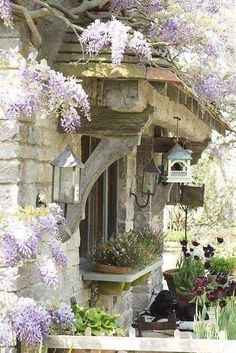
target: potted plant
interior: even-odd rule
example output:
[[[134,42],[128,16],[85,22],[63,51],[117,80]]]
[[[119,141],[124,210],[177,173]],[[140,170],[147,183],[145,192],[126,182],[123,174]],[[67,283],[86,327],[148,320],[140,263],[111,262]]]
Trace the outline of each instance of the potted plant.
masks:
[[[187,302],[191,301],[194,297],[194,294],[192,293],[192,289],[194,285],[195,281],[198,277],[204,276],[205,272],[206,272],[205,268],[204,263],[201,258],[195,258],[190,256],[188,257],[182,257],[178,260],[177,265],[179,271],[174,274],[174,280],[176,288],[176,296],[180,301]]]
[[[93,259],[95,263],[95,269],[100,272],[123,273],[129,273],[131,269],[144,267],[154,261],[163,251],[163,234],[155,231],[150,228],[144,228],[137,231],[132,231],[121,233],[98,245],[95,250],[93,255]]]
[[[209,271],[211,275],[216,275],[220,273],[226,273],[228,274],[232,272],[236,267],[236,258],[231,256],[227,258],[226,257],[218,256],[213,256],[209,261]]]
[[[236,289],[236,282],[232,280],[223,274],[218,274],[213,282],[206,277],[202,277],[197,279],[192,290],[196,297],[196,303],[201,305],[202,309],[196,316],[193,328],[197,338],[214,339],[220,339],[222,331],[226,339],[236,339],[236,299],[235,295]],[[214,321],[211,320],[205,321],[207,311],[214,316]]]

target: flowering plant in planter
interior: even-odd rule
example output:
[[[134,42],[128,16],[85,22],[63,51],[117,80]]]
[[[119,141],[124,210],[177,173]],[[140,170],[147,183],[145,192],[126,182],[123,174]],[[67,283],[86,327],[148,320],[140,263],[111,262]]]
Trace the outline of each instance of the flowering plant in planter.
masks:
[[[203,276],[207,273],[211,274],[214,272],[219,273],[231,269],[235,267],[235,259],[232,255],[229,259],[225,254],[229,255],[228,251],[223,238],[218,237],[214,243],[202,245],[196,240],[189,242],[185,240],[179,241],[182,246],[182,253],[179,260],[177,261],[177,265],[178,271],[174,275],[174,279],[176,287],[180,290],[186,292],[190,291],[194,284],[195,280],[199,277]]]
[[[236,282],[229,279],[226,275],[218,274],[215,280],[211,281],[206,277],[196,278],[195,285],[192,290],[196,297],[196,302],[203,307],[202,313],[199,313],[196,317],[194,325],[194,331],[196,334],[197,338],[218,339],[220,331],[224,331],[226,335],[227,339],[236,339],[236,295],[235,297],[236,289]],[[213,313],[213,320],[206,322],[205,317],[207,311]]]
[[[142,267],[150,263],[156,259],[158,255],[162,254],[163,248],[163,234],[150,229],[151,228],[146,228],[136,231],[130,231],[125,233],[121,233],[98,245],[95,250],[93,256],[93,260],[99,263],[112,266],[125,267],[137,268]]]

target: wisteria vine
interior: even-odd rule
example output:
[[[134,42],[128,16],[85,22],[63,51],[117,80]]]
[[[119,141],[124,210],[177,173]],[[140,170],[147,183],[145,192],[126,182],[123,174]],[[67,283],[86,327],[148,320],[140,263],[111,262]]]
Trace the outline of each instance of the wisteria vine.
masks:
[[[1,272],[0,278],[2,289],[6,291],[10,291],[16,287],[18,278],[20,279],[19,271],[20,267],[30,261],[34,264],[34,274],[40,283],[44,283],[47,287],[56,290],[59,284],[59,279],[58,270],[67,268],[67,258],[66,253],[62,246],[58,232],[59,227],[64,221],[60,207],[55,204],[49,204],[47,208],[34,208],[30,206],[23,208],[19,208],[14,212],[0,211],[0,259],[2,264],[6,266],[6,270]],[[49,333],[51,326],[61,328],[65,327],[73,332],[74,316],[70,307],[65,304],[49,307],[45,307],[31,298],[16,297],[11,305],[7,305],[7,299],[0,317],[0,347],[7,347],[12,345],[14,337],[16,337],[27,346],[31,347],[40,345]],[[43,255],[42,247],[47,243],[47,255]]]
[[[37,114],[40,114],[46,118],[56,116],[60,119],[61,125],[65,132],[77,132],[80,125],[81,113],[90,120],[90,106],[88,101],[88,97],[83,88],[79,80],[75,77],[65,76],[61,73],[53,70],[48,66],[45,60],[38,63],[33,55],[25,60],[19,53],[13,52],[8,54],[8,60],[15,60],[19,66],[19,70],[17,80],[12,81],[10,74],[2,77],[2,84],[0,90],[0,103],[4,109],[6,114],[6,118],[11,119],[18,118],[22,115],[30,119]]]

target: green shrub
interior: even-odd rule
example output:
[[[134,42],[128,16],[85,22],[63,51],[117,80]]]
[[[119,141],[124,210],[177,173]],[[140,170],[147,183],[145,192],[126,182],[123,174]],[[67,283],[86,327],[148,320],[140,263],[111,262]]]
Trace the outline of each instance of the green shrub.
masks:
[[[234,257],[230,257],[226,258],[218,256],[214,256],[209,260],[210,268],[210,272],[213,274],[217,274],[223,272],[231,272],[235,267],[236,269],[236,258]]]
[[[194,286],[195,280],[199,277],[204,276],[205,272],[205,269],[204,264],[201,259],[187,258],[181,257],[177,262],[177,268],[179,268],[178,272],[174,273],[174,280],[176,287],[180,290],[184,292],[188,292],[191,291]]]
[[[184,231],[170,231],[165,234],[165,240],[169,242],[178,242],[184,239],[185,236]],[[193,235],[190,233],[189,232],[187,236],[188,240],[192,240],[193,239]]]
[[[81,335],[85,333],[86,328],[91,328],[92,336],[113,336],[115,335],[120,336],[124,336],[124,331],[122,327],[118,321],[119,315],[113,314],[103,310],[99,308],[87,308],[81,307],[77,305],[72,305],[72,309],[75,315],[76,320],[75,324],[76,330],[76,334]]]

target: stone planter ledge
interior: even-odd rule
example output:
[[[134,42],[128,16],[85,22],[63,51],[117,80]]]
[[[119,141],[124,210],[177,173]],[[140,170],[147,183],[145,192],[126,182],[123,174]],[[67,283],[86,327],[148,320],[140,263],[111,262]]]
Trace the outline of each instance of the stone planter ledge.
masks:
[[[136,270],[138,269],[132,271],[128,274],[123,274],[103,273],[97,272],[92,270],[92,264],[88,264],[87,268],[82,269],[82,279],[85,281],[94,281],[121,282],[127,282],[129,283],[134,281],[149,272],[151,272],[157,268],[161,267],[163,263],[163,261],[162,257],[159,257],[155,262],[151,264],[140,270]]]

